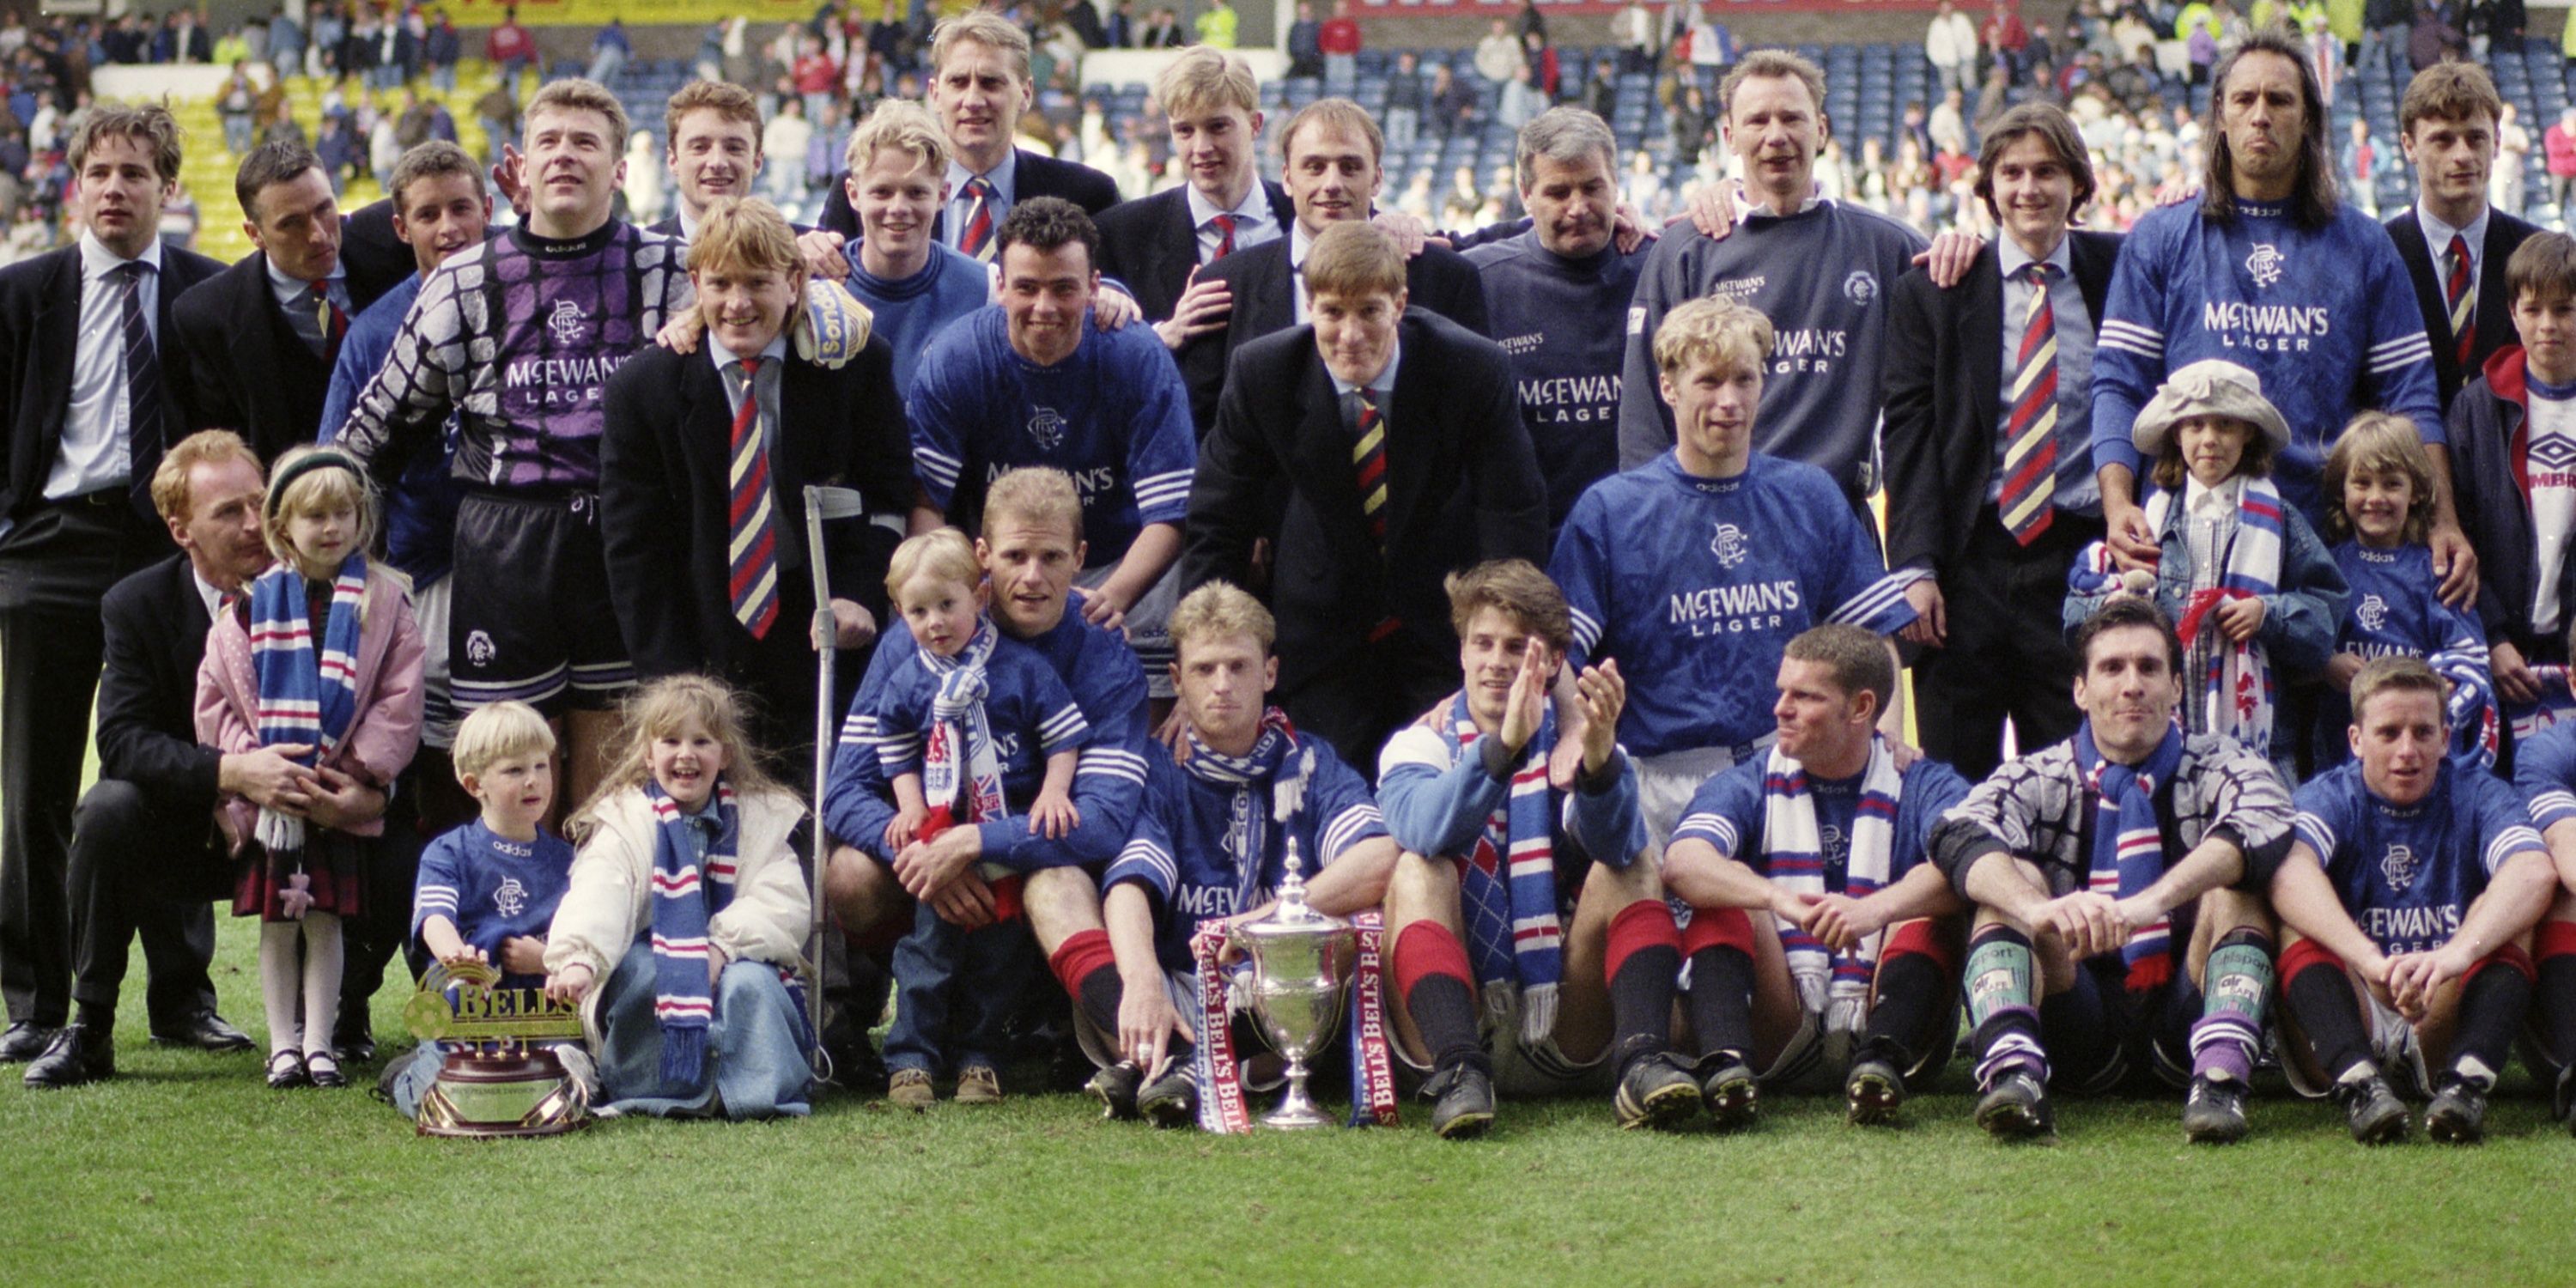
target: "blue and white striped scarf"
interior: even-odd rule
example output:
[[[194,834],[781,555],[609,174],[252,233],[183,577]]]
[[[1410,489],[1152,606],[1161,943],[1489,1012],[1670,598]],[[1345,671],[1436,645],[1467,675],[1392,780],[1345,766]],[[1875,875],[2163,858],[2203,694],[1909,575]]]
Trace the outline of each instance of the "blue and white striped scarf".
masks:
[[[1516,985],[1521,999],[1522,1039],[1529,1047],[1543,1043],[1553,1030],[1562,970],[1562,937],[1555,869],[1553,800],[1547,769],[1558,733],[1554,712],[1549,708],[1514,769],[1506,805],[1490,814],[1463,868],[1461,902],[1467,925],[1471,960],[1492,1010]],[[1447,720],[1434,724],[1455,757],[1466,756],[1479,737],[1463,690],[1451,703]]]
[[[1194,727],[1187,727],[1189,755],[1180,767],[1198,780],[1232,789],[1224,849],[1235,866],[1236,912],[1247,912],[1259,903],[1273,803],[1265,789],[1273,784],[1288,754],[1295,749],[1295,732],[1284,712],[1274,706],[1263,711],[1260,735],[1246,756],[1234,757],[1215,752],[1205,744]],[[1320,854],[1310,857],[1310,863],[1321,863],[1328,857]]]
[[[1827,895],[1822,835],[1805,767],[1775,747],[1769,751],[1764,780],[1764,855],[1768,877],[1784,889],[1804,894]],[[1871,934],[1846,954],[1837,954],[1793,923],[1782,922],[1778,928],[1788,967],[1805,1009],[1823,1018],[1828,1029],[1858,1033],[1866,1019],[1871,988],[1885,930]],[[1848,844],[1844,893],[1854,899],[1864,898],[1889,884],[1893,857],[1894,826],[1903,780],[1883,739],[1874,735]]]
[[[689,814],[652,778],[642,785],[657,824],[650,908],[650,940],[657,970],[655,1012],[662,1036],[661,1078],[666,1085],[696,1088],[704,1078],[707,1034],[715,1014],[708,965],[713,948],[707,931],[712,916],[728,907],[737,892],[741,813],[732,785],[719,776],[713,795],[714,836],[705,843],[703,868],[689,832],[706,821],[708,814]],[[804,1011],[802,984],[792,970],[778,968],[802,1030]],[[799,1035],[799,1047],[809,1044],[809,1035]]]
[[[2154,798],[2180,766],[2184,741],[2182,732],[2168,724],[2157,747],[2137,766],[2109,761],[2096,747],[2088,718],[2073,737],[2072,754],[2088,788],[2099,797],[2087,886],[2092,892],[2116,899],[2130,898],[2150,888],[2164,874],[2166,858]],[[2173,978],[2170,915],[2133,930],[2122,951],[2129,990],[2144,992]]]
[[[345,560],[333,582],[321,641],[313,638],[307,582],[292,565],[280,565],[257,579],[250,590],[249,648],[257,693],[257,730],[261,746],[296,744],[313,748],[300,763],[317,766],[342,743],[357,715],[356,673],[361,634],[360,609],[368,576],[364,554],[353,553]],[[302,851],[305,841],[305,820],[262,807],[254,832],[273,857]]]

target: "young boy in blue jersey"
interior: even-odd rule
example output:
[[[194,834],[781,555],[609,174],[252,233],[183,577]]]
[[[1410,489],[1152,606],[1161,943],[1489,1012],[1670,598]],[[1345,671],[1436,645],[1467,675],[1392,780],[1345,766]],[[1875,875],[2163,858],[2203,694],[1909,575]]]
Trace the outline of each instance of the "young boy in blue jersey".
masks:
[[[2354,1139],[2368,1145],[2401,1139],[2409,1129],[2407,1110],[2385,1075],[2392,1064],[2404,1069],[2415,1089],[2433,1091],[2424,1126],[2434,1140],[2472,1144],[2483,1138],[2486,1101],[2531,1002],[2535,970],[2523,943],[2552,902],[2558,880],[2523,796],[2485,771],[2450,759],[2444,681],[2419,658],[2383,656],[2364,666],[2349,690],[2355,714],[2348,736],[2356,759],[2299,789],[2295,842],[2269,886],[2288,939],[2279,959],[2285,1029],[2298,1040],[2284,1046],[2293,1085],[2310,1094],[2329,1093],[2345,1108]]]
[[[1392,1053],[1428,1077],[1421,1093],[1435,1102],[1431,1125],[1444,1139],[1480,1136],[1492,1125],[1495,1086],[1520,1094],[1592,1089],[1615,1080],[1614,1113],[1621,1127],[1679,1127],[1700,1112],[1703,1087],[1669,1043],[1681,943],[1638,818],[1637,778],[1615,736],[1627,689],[1616,661],[1568,672],[1581,727],[1561,727],[1549,696],[1574,631],[1563,594],[1527,560],[1496,560],[1447,579],[1464,687],[1389,740],[1381,757],[1381,802],[1389,831],[1403,850],[1387,888],[1385,923],[1392,928]],[[1554,754],[1564,742],[1580,745],[1570,780],[1553,776]]]
[[[1089,726],[1062,681],[1032,649],[1004,638],[984,612],[986,594],[972,544],[952,527],[908,539],[894,554],[887,580],[889,593],[919,649],[887,684],[875,708],[878,754],[898,806],[884,836],[889,850],[1019,812],[1039,834],[1060,838],[1079,822],[1069,792]],[[919,1111],[932,1103],[931,1071],[941,1063],[954,1063],[960,1103],[981,1104],[999,1101],[998,1060],[1003,1050],[1003,1024],[1031,972],[1012,873],[1000,864],[988,864],[983,876],[995,884],[997,924],[967,932],[924,903],[893,957],[900,1011],[887,1039],[890,1102]]]
[[[948,325],[991,302],[992,282],[987,266],[935,239],[939,216],[948,201],[950,150],[934,116],[918,103],[889,97],[864,117],[847,142],[845,187],[862,229],[859,241],[842,249],[850,265],[845,287],[872,310],[874,332],[887,339],[894,353],[897,389],[908,392],[922,354]]]
[[[1097,624],[1124,627],[1160,697],[1167,697],[1169,651],[1162,627],[1178,588],[1164,577],[1177,558],[1197,454],[1187,394],[1170,353],[1148,327],[1098,331],[1089,322],[1099,286],[1097,229],[1079,207],[1059,198],[1036,197],[1014,206],[1000,224],[999,301],[946,328],[920,358],[905,400],[926,507],[962,527],[974,526],[990,481],[1014,466],[1047,465],[1071,474],[1084,500],[1084,615]]]
[[[1366,782],[1317,737],[1299,734],[1266,698],[1277,674],[1274,618],[1256,599],[1228,582],[1210,582],[1180,600],[1171,617],[1179,708],[1185,723],[1181,750],[1153,747],[1134,836],[1102,878],[1104,910],[1115,966],[1096,966],[1076,983],[1084,1049],[1103,1070],[1088,1087],[1113,1119],[1142,1115],[1162,1127],[1192,1122],[1199,1093],[1188,1058],[1201,1036],[1194,1027],[1206,1011],[1193,970],[1191,938],[1205,919],[1248,920],[1264,910],[1284,876],[1287,844],[1297,843],[1309,905],[1329,915],[1347,916],[1379,904],[1398,853]],[[1275,792],[1282,780],[1299,775],[1312,752],[1300,806],[1290,818],[1275,816]]]
[[[566,889],[574,852],[573,845],[542,827],[553,801],[555,738],[545,718],[526,703],[504,702],[481,706],[460,724],[451,749],[459,785],[480,804],[480,816],[432,841],[420,860],[412,921],[413,946],[429,960],[452,966],[468,963],[489,964],[501,972],[496,989],[541,989],[546,973],[542,958],[551,922]],[[424,1042],[408,1060],[388,1066],[384,1084],[403,1114],[414,1116],[446,1053],[438,1042]],[[588,1081],[589,1063],[578,1042],[560,1045],[557,1052]]]
[[[1766,756],[1746,760],[1705,783],[1676,827],[1662,867],[1665,885],[1694,912],[1682,935],[1692,979],[1687,1009],[1704,1071],[1729,1070],[1712,1102],[1733,1125],[1753,1118],[1757,1085],[1796,1086],[1814,1074],[1841,1079],[1850,1123],[1892,1123],[1909,1086],[1926,1086],[1950,1054],[1955,1027],[1958,966],[1968,907],[1924,856],[1935,823],[1969,791],[1955,770],[1926,758],[1902,767],[1875,725],[1893,694],[1897,673],[1883,641],[1859,627],[1830,623],[1803,632],[1788,643],[1778,673],[1777,740]]]
[[[1889,575],[1873,537],[1836,482],[1814,466],[1753,450],[1755,422],[1773,345],[1773,323],[1751,307],[1725,299],[1701,297],[1672,309],[1654,338],[1661,397],[1671,405],[1678,436],[1672,450],[1636,468],[1599,481],[1578,498],[1557,542],[1549,571],[1571,610],[1573,635],[1566,661],[1577,671],[1599,659],[1615,659],[1630,682],[1618,738],[1637,761],[1645,827],[1659,848],[1699,785],[1771,742],[1776,724],[1763,678],[1775,674],[1787,641],[1822,621],[1851,623],[1885,636],[1915,620],[1903,589],[1922,569]]]
[[[2498,725],[2487,661],[2486,636],[2473,610],[2456,609],[2440,601],[2428,545],[2432,478],[2423,446],[2411,423],[2386,413],[2366,412],[2347,427],[2326,459],[2324,487],[2334,507],[2328,512],[2328,536],[2338,539],[2331,552],[2348,586],[2347,604],[2324,675],[2331,689],[2312,728],[2310,746],[2319,772],[2350,760],[2351,706],[2343,695],[2366,662],[2381,656],[2422,657],[2449,684],[2448,719],[2454,733],[2453,755],[2482,768],[2494,765]]]

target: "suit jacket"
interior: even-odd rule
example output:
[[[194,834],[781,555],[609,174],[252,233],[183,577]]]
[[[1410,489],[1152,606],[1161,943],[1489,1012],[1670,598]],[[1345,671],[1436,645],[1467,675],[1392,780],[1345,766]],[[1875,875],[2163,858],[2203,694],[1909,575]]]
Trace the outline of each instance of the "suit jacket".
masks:
[[[1121,200],[1114,181],[1102,172],[1085,165],[1014,148],[1013,197],[1014,203],[1045,195],[1067,199],[1096,218]],[[860,225],[844,184],[832,184],[816,226],[854,240],[860,235]],[[945,242],[944,207],[933,226],[933,239]]]
[[[1190,391],[1193,420],[1203,438],[1212,428],[1234,351],[1253,340],[1294,326],[1295,291],[1289,264],[1290,232],[1278,239],[1231,255],[1208,268],[1201,276],[1227,282],[1233,301],[1226,328],[1190,339],[1177,356]],[[1407,262],[1408,304],[1445,318],[1482,337],[1491,331],[1480,277],[1473,265],[1457,252],[1431,245]]]
[[[732,415],[722,375],[704,352],[681,355],[654,345],[627,360],[607,385],[601,456],[601,514],[611,599],[636,669],[643,678],[698,670],[726,674],[755,644],[733,616],[728,586],[730,440]],[[836,484],[860,489],[870,515],[903,515],[915,494],[911,440],[893,377],[891,348],[873,337],[859,355],[835,371],[790,355],[783,361],[778,448],[772,454],[782,602],[811,603],[790,593],[790,581],[806,585],[804,485]],[[833,594],[868,606],[883,622],[883,578],[899,533],[876,523],[847,519],[826,527]],[[803,634],[806,625],[783,614],[772,630]]]
[[[2506,266],[2512,254],[2538,228],[2499,209],[2491,209],[2480,260],[2474,327],[2476,339],[2466,368],[2459,362],[2455,336],[2449,324],[2444,275],[2428,245],[2414,206],[2409,206],[2385,224],[2409,273],[2432,347],[2441,403],[2446,410],[2469,379],[2474,379],[2494,352],[2520,341],[2511,313],[2512,300],[2506,284]]]
[[[1125,284],[1149,320],[1159,321],[1171,318],[1192,270],[1198,266],[1198,233],[1189,205],[1186,185],[1118,205],[1097,219],[1101,240],[1100,272]],[[1283,237],[1294,222],[1294,208],[1281,184],[1263,179],[1263,186]]]
[[[156,815],[198,821],[209,820],[219,801],[220,751],[196,739],[193,718],[198,676],[212,622],[196,586],[189,558],[179,554],[129,575],[109,590],[102,604],[106,659],[98,691],[97,738],[101,777],[133,782],[154,804]]]
[[[332,364],[298,337],[276,298],[263,251],[257,251],[186,293],[173,311],[182,362],[164,362],[165,369],[182,368],[183,401],[190,407],[187,429],[230,428],[239,431],[263,461],[272,461],[287,447],[316,440],[328,391]],[[353,276],[345,281],[352,319],[381,293],[381,287],[371,293]]]
[[[1388,538],[1383,554],[1367,528],[1351,457],[1352,438],[1310,325],[1255,339],[1237,353],[1214,430],[1202,446],[1184,536],[1183,591],[1219,578],[1251,586],[1253,543],[1267,537],[1274,550],[1269,599],[1279,625],[1280,691],[1287,693],[1362,651],[1373,628],[1391,615],[1402,624],[1395,639],[1445,666],[1457,648],[1442,578],[1485,560],[1515,556],[1543,564],[1549,538],[1545,494],[1504,350],[1449,319],[1412,307],[1399,324],[1401,364],[1387,417]]]
[[[0,409],[6,436],[6,476],[0,480],[0,514],[15,520],[40,503],[46,476],[59,455],[70,400],[80,306],[82,259],[75,244],[0,268]],[[223,271],[218,261],[164,244],[156,307],[167,441],[186,436],[188,422],[181,393],[187,383],[174,327],[175,303],[186,291]],[[148,498],[148,483],[167,442],[154,441],[129,444],[133,493],[146,521],[157,527]]]
[[[1943,290],[1918,267],[1899,280],[1891,295],[1885,374],[1884,450],[1888,466],[1887,557],[1890,568],[1916,567],[1947,576],[1967,547],[1991,478],[2002,402],[2003,284],[1998,247],[1989,243],[1957,286]],[[2072,275],[2098,328],[2121,239],[2118,234],[2077,230],[2069,233]]]

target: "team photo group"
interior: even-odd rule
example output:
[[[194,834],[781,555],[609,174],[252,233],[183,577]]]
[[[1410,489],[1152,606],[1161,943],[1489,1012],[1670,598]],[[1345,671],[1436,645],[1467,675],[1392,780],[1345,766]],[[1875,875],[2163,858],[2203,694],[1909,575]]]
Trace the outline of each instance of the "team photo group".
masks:
[[[2304,41],[2258,30],[2211,69],[2197,178],[2120,235],[2086,229],[2096,175],[2075,121],[2042,100],[1983,126],[1973,184],[1997,235],[1938,237],[1818,192],[1825,73],[1794,52],[1743,53],[1713,107],[1736,174],[1657,227],[1620,200],[1629,161],[1600,116],[1556,106],[1518,130],[1519,221],[1447,231],[1384,209],[1382,125],[1345,97],[1266,122],[1253,70],[1224,49],[1180,50],[1154,82],[1187,182],[1128,202],[1103,173],[1014,146],[1033,88],[1026,32],[983,10],[938,24],[925,103],[888,98],[847,130],[846,175],[808,228],[758,198],[763,119],[750,89],[701,79],[670,96],[664,129],[677,212],[646,227],[613,216],[634,121],[590,79],[543,83],[498,168],[436,140],[402,154],[380,202],[344,213],[314,152],[289,139],[248,150],[234,192],[255,252],[229,267],[161,240],[187,140],[162,106],[97,104],[68,142],[78,243],[0,269],[0,993],[0,1052],[35,1090],[112,1080],[116,1010],[137,941],[155,1042],[258,1054],[271,1088],[369,1087],[427,1125],[456,1043],[379,1044],[371,1014],[440,969],[582,1014],[549,1055],[598,1115],[803,1116],[826,1089],[936,1113],[1055,1087],[1032,1072],[1052,1052],[1111,1118],[1232,1131],[1284,1075],[1350,1089],[1352,1122],[1394,1122],[1407,1099],[1441,1138],[1482,1136],[1513,1097],[1601,1096],[1620,1127],[1749,1129],[1779,1097],[1839,1097],[1851,1125],[1891,1125],[1958,1060],[1994,1138],[2045,1141],[2106,1093],[2172,1102],[2190,1142],[2240,1141],[2260,1072],[2363,1142],[2482,1140],[2489,1096],[2516,1059],[2576,1131],[2576,241],[2488,205],[2503,101],[2478,64],[2438,61],[2405,84],[2397,115],[2421,197],[2382,224],[2339,193],[2325,101]],[[1355,926],[1344,1031],[1291,1050],[1258,943],[1284,916]],[[211,966],[221,905],[255,923],[259,1038],[222,1020]]]

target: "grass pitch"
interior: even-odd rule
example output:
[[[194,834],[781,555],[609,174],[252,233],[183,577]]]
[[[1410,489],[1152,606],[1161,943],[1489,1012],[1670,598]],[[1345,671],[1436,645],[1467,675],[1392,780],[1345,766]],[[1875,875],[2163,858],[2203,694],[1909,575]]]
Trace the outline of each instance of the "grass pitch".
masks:
[[[1776,1099],[1750,1135],[1620,1133],[1604,1100],[1506,1102],[1491,1138],[1456,1145],[1432,1137],[1418,1101],[1400,1129],[1227,1139],[1099,1122],[1081,1097],[1028,1094],[991,1109],[907,1114],[855,1095],[830,1096],[812,1118],[756,1125],[609,1121],[565,1140],[484,1143],[425,1140],[363,1090],[269,1092],[257,1058],[159,1050],[145,1040],[138,957],[118,1035],[119,1079],[53,1094],[0,1085],[0,1282],[18,1285],[465,1282],[478,1284],[1437,1283],[2305,1284],[2576,1283],[2576,1146],[2518,1070],[2493,1108],[2491,1141],[2478,1149],[2352,1146],[2332,1108],[2268,1095],[2253,1105],[2254,1138],[2227,1150],[2187,1148],[2178,1129],[2179,1101],[2062,1101],[2057,1148],[1998,1147],[1974,1129],[1964,1074],[1908,1105],[1902,1129],[1849,1130],[1831,1100]],[[249,922],[226,922],[215,974],[229,1018],[260,1033]],[[399,1034],[397,991],[378,997],[378,1035]]]

